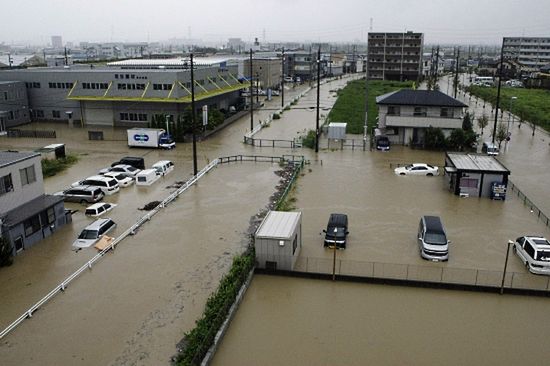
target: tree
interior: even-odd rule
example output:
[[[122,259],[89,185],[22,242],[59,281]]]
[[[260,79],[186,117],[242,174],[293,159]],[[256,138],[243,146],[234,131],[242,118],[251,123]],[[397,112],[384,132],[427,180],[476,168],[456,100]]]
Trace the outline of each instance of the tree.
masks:
[[[505,124],[504,123],[500,123],[497,128],[495,139],[498,141],[499,150],[501,148],[501,144],[507,137],[507,128]]]
[[[429,127],[426,129],[424,143],[426,148],[435,149],[442,149],[446,147],[446,142],[444,134],[440,128]]]
[[[13,252],[13,248],[11,244],[7,239],[0,237],[0,267],[6,266],[10,266],[13,262],[13,257],[12,259]]]
[[[469,131],[473,129],[472,124],[471,117],[469,112],[466,112],[463,118],[462,126],[462,130],[467,131]]]
[[[478,117],[477,122],[478,126],[481,130],[481,135],[483,135],[483,131],[486,126],[487,128],[488,123],[489,123],[487,115],[483,114],[482,116]]]

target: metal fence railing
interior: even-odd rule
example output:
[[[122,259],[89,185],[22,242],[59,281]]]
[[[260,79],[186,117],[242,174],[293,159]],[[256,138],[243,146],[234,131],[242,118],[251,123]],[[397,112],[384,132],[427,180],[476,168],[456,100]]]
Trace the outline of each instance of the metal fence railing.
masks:
[[[347,260],[336,258],[336,275],[343,275],[370,278],[386,279],[446,284],[491,287],[500,288],[503,274],[502,270],[471,269],[437,266],[402,264]],[[525,272],[506,272],[504,288],[545,291],[550,291],[550,276],[543,276],[531,274],[525,270]],[[309,273],[332,274],[333,268],[333,258],[298,257],[293,271]]]
[[[536,217],[541,220],[547,227],[550,227],[550,221],[549,217],[540,210],[522,191],[510,180],[508,182],[508,191],[515,192],[520,200],[523,201],[524,205],[528,206],[533,213],[538,216]]]
[[[12,129],[7,130],[7,136],[13,138],[56,138],[56,130],[30,130]]]
[[[250,137],[245,136],[244,139],[245,144],[251,145],[257,147],[269,147],[276,148],[274,147],[283,148],[301,148],[302,146],[301,140],[296,141],[296,140],[272,139],[261,139]]]
[[[285,155],[278,156],[273,156],[251,155],[236,155],[221,157],[217,159],[219,164],[234,162],[247,162],[245,161],[254,162],[260,162],[281,163],[288,162],[293,163],[298,162],[298,163],[306,161],[303,155]]]

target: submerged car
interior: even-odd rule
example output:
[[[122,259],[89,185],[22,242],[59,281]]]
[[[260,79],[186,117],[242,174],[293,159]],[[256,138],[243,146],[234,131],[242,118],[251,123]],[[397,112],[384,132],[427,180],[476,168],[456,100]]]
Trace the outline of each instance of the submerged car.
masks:
[[[414,163],[401,167],[399,167],[394,170],[395,174],[400,175],[416,175],[435,176],[439,175],[439,171],[438,167],[423,163]]]
[[[105,234],[109,232],[115,228],[116,224],[113,220],[109,218],[99,219],[95,221],[84,229],[73,243],[72,245],[75,250],[89,247],[95,244]]]
[[[513,250],[525,265],[530,272],[536,274],[541,274],[550,275],[550,242],[545,238],[541,236],[524,236],[517,238],[514,244]]]
[[[116,172],[109,172],[104,174],[105,177],[109,177],[115,179],[118,183],[120,187],[127,187],[133,184],[134,184],[135,180],[133,178],[129,177],[122,173]]]

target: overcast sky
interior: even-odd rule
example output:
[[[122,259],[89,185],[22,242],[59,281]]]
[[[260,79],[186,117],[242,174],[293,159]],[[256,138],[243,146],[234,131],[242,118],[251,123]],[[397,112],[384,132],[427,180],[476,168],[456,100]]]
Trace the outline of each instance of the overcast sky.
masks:
[[[398,31],[411,30],[425,33],[425,43],[499,44],[503,36],[550,36],[550,0],[428,0],[424,1],[386,0],[238,0],[231,1],[206,0],[0,0],[0,41],[9,44],[49,44],[51,35],[61,35],[64,42],[93,41],[160,41],[175,38],[191,38],[224,43],[230,37],[239,37],[246,41],[251,41],[256,37],[263,41],[272,42],[278,41],[351,42],[366,40],[372,18],[374,31]]]

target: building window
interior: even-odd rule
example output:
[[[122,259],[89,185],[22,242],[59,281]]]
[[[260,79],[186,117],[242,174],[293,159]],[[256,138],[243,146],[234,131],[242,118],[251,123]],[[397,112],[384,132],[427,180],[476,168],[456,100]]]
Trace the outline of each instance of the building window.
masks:
[[[61,118],[60,113],[60,111],[53,110],[52,113],[52,117],[55,118]]]
[[[0,178],[0,195],[13,191],[13,184],[11,174],[8,174],[8,175],[1,177]]]
[[[427,111],[425,107],[414,107],[414,116],[420,116],[425,117],[427,115]]]
[[[35,172],[34,165],[32,165],[28,167],[23,169],[20,169],[20,173],[21,181],[22,185],[25,185],[30,184],[36,181],[36,177]]]
[[[6,91],[4,91],[4,100],[8,100],[8,92]]]
[[[24,221],[24,226],[25,236],[27,237],[40,230],[41,226],[40,225],[40,220],[38,215],[36,215]]]
[[[447,108],[443,107],[441,109],[440,116],[443,117],[453,117],[453,110],[451,108]]]
[[[388,106],[388,110],[387,114],[390,115],[399,116],[400,114],[400,107],[398,106]]]

